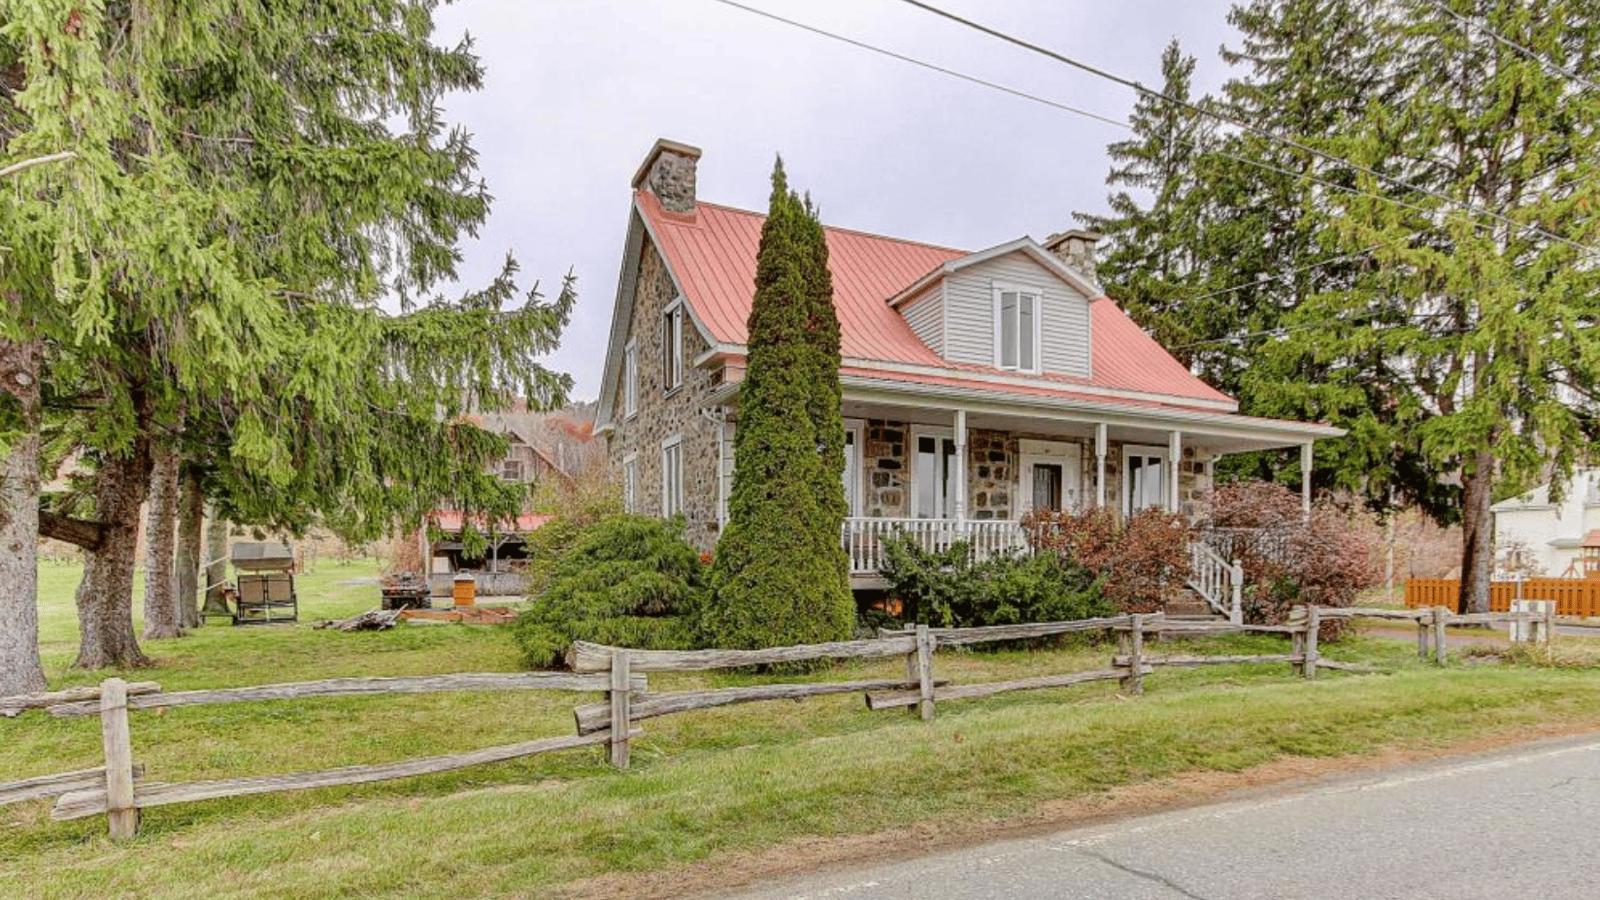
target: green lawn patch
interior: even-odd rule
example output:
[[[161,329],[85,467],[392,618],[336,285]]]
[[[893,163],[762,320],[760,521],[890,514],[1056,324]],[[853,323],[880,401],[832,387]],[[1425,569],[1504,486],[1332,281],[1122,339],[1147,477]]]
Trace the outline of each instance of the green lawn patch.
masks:
[[[1453,663],[1443,670],[1418,661],[1409,642],[1359,637],[1323,648],[1329,658],[1380,666],[1384,675],[1326,674],[1311,684],[1293,677],[1287,663],[1157,671],[1137,700],[1118,697],[1115,682],[943,704],[931,725],[899,712],[868,712],[858,695],[748,705],[649,720],[627,773],[611,770],[598,750],[583,750],[382,784],[216,801],[148,810],[137,840],[122,846],[107,841],[102,818],[54,824],[44,802],[0,808],[0,895],[59,900],[127,895],[148,898],[518,897],[553,894],[572,879],[612,873],[642,872],[810,839],[856,835],[943,821],[999,821],[1027,815],[1047,802],[1094,796],[1117,786],[1196,771],[1234,772],[1277,760],[1437,748],[1550,723],[1600,721],[1600,676],[1590,669]],[[571,707],[599,696],[520,692],[306,700],[132,712],[135,753],[153,780],[178,781],[258,775],[388,761],[572,733]],[[304,625],[255,628],[207,627],[184,639],[150,643],[160,667],[124,675],[184,690],[340,676],[515,670],[519,653],[502,629],[466,626],[405,626],[379,633],[318,632]],[[34,713],[0,723],[0,781],[95,764],[100,750],[96,719],[58,720]],[[939,652],[937,676],[962,684],[1106,667],[1113,645],[1077,641],[1050,651]],[[331,567],[301,579],[302,620],[343,617],[377,605],[376,566]],[[64,591],[45,600],[52,685],[92,683],[101,675],[62,674],[71,652],[70,571],[50,573]],[[1149,643],[1150,655],[1283,653],[1287,642],[1271,636]],[[728,674],[651,676],[657,690],[759,683],[763,676]],[[844,665],[805,679],[894,677],[904,671],[899,660]]]

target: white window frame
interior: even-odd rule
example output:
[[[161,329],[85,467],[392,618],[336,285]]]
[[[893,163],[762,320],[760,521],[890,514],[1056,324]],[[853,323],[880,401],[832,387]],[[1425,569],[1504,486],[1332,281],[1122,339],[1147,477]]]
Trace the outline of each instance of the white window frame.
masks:
[[[683,302],[679,300],[667,306],[662,315],[663,375],[663,393],[670,393],[681,387],[683,382]]]
[[[1171,486],[1168,480],[1172,477],[1169,448],[1165,446],[1124,444],[1122,448],[1121,489],[1121,510],[1126,517],[1146,508],[1156,507],[1170,512],[1171,494]],[[1160,464],[1158,469],[1161,473],[1162,483],[1160,502],[1136,509],[1131,508],[1131,481],[1130,460],[1132,456],[1151,457],[1160,457]]]
[[[863,443],[864,422],[859,419],[844,419],[844,430],[847,437],[845,448],[846,467],[843,474],[847,516],[854,517],[861,516],[864,474],[863,469]]]
[[[992,284],[993,311],[993,359],[995,368],[1029,374],[1039,374],[1042,370],[1042,318],[1043,292],[1039,288],[996,282]],[[1020,319],[1021,297],[1031,297],[1033,311],[1031,332],[1028,336],[1032,345],[1032,366],[1025,368],[1021,365],[1023,335],[1017,333],[1017,362],[1013,365],[1005,365],[1003,359],[1003,341],[1005,325],[1002,315],[1002,297],[1003,293],[1016,293],[1019,299],[1018,318]]]
[[[668,518],[684,510],[682,435],[676,433],[661,442],[661,518]]]
[[[933,438],[937,441],[949,440],[954,443],[954,428],[938,426],[912,426],[911,439],[907,448],[907,462],[909,470],[910,510],[912,518],[922,518],[918,485],[919,469],[918,464],[920,439],[924,437]],[[928,518],[935,520],[954,519],[956,497],[945,497],[945,482],[940,478],[935,495],[935,509]],[[966,460],[962,458],[958,443],[953,458],[953,465],[967,465]]]
[[[623,494],[624,511],[630,513],[637,513],[637,495],[638,473],[637,453],[629,453],[623,457],[622,466]]]
[[[623,367],[624,393],[624,418],[631,418],[637,414],[638,410],[639,387],[638,382],[638,363],[637,340],[629,340],[625,346]]]

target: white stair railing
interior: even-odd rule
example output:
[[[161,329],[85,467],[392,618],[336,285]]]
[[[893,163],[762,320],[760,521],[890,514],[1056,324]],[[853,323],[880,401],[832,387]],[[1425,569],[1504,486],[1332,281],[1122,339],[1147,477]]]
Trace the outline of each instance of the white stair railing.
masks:
[[[1242,624],[1242,592],[1243,576],[1242,567],[1237,560],[1230,562],[1218,554],[1202,541],[1190,542],[1191,570],[1187,584],[1218,613],[1226,616],[1234,624]]]

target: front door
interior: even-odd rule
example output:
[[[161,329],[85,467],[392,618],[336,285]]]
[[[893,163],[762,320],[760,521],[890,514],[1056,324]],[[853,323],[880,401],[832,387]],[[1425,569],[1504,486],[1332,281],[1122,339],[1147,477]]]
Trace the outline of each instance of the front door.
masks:
[[[1067,511],[1078,509],[1082,501],[1081,445],[1074,443],[1024,439],[1019,442],[1019,463],[1020,495],[1023,515],[1034,510]]]

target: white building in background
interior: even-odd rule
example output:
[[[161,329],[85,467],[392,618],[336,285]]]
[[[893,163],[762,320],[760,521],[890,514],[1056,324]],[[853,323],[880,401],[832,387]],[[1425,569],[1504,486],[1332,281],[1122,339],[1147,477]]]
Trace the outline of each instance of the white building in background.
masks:
[[[1519,543],[1526,547],[1531,559],[1533,574],[1557,577],[1568,575],[1583,576],[1582,565],[1577,563],[1586,534],[1600,529],[1600,467],[1576,471],[1560,502],[1552,501],[1550,484],[1542,485],[1527,493],[1494,505],[1496,543],[1499,557]]]

